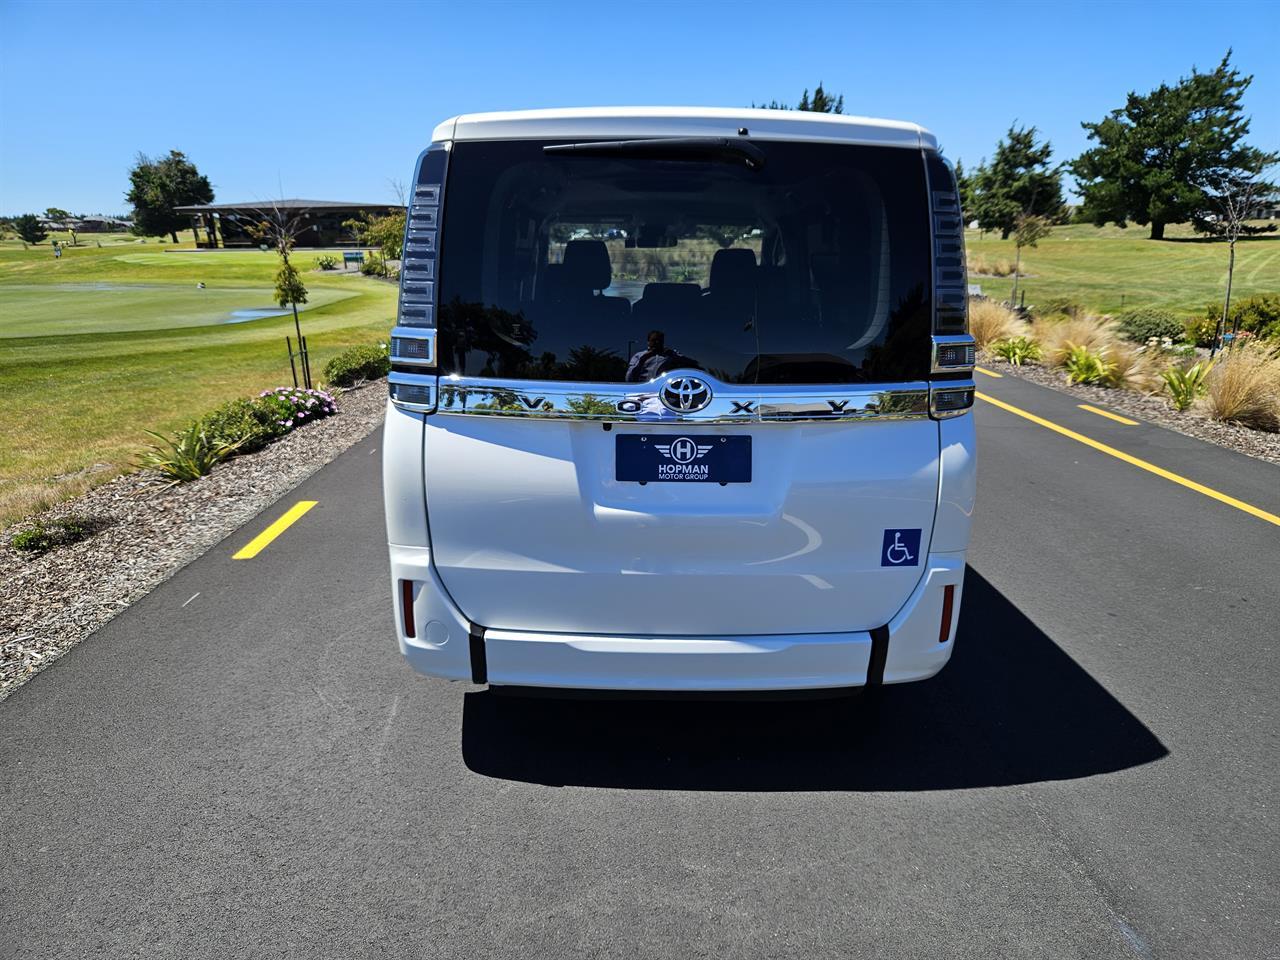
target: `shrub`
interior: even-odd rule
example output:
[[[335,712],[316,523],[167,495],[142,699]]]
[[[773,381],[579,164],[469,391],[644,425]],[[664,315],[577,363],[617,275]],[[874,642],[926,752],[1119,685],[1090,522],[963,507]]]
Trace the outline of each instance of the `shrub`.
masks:
[[[370,252],[360,264],[360,272],[364,275],[368,276],[383,277],[387,276],[388,272],[385,258],[375,253]]]
[[[342,387],[348,387],[359,381],[380,379],[388,374],[391,366],[386,344],[356,346],[344,351],[327,362],[323,372],[325,381],[330,384]]]
[[[1204,318],[1192,318],[1185,323],[1184,330],[1184,336],[1187,341],[1199,347],[1212,347],[1217,327],[1217,318]]]
[[[999,303],[985,298],[969,298],[969,328],[978,348],[983,349],[997,341],[1011,339],[1021,335],[1025,332],[1026,326],[1013,311]]]
[[[966,264],[968,272],[975,275],[998,277],[1012,276],[1014,272],[1014,264],[1011,259],[990,257],[977,253],[967,253]]]
[[[1226,331],[1230,332],[1234,325],[1239,331],[1246,331],[1264,339],[1280,339],[1280,294],[1262,294],[1239,300],[1232,304],[1227,315]],[[1222,308],[1220,303],[1207,305],[1205,318],[1211,331],[1220,317]],[[1210,342],[1201,345],[1210,346],[1212,335],[1210,331]]]
[[[1030,308],[1034,317],[1042,319],[1060,316],[1077,320],[1085,312],[1082,305],[1069,297],[1047,297]]]
[[[316,258],[315,263],[316,267],[323,271],[331,271],[337,268],[339,261],[337,257],[331,254],[321,254]]]
[[[1144,343],[1153,338],[1160,340],[1168,339],[1175,340],[1181,339],[1185,332],[1185,324],[1173,314],[1167,311],[1149,308],[1142,308],[1127,311],[1119,315],[1117,328],[1120,336],[1128,340],[1140,343]]]
[[[1149,345],[1145,348],[1122,342],[1113,346],[1106,355],[1111,367],[1101,382],[1108,387],[1124,389],[1147,393],[1153,392],[1160,384],[1161,351]]]
[[[1210,375],[1207,390],[1206,410],[1212,418],[1270,432],[1280,431],[1280,348],[1253,344],[1234,348],[1226,353]]]
[[[327,391],[294,387],[278,387],[271,391],[264,391],[252,403],[260,407],[276,426],[287,432],[306,423],[336,414],[336,398]]]
[[[214,465],[233,456],[259,449],[276,438],[305,423],[336,413],[335,399],[329,392],[292,387],[280,387],[270,391],[264,391],[256,398],[231,401],[216,408],[177,432],[172,439],[148,431],[157,441],[137,459],[140,467],[157,471],[172,483],[186,482],[208,474]]]
[[[147,432],[158,441],[140,456],[138,463],[141,467],[154,470],[169,480],[169,485],[191,481],[208,474],[217,463],[228,458],[236,452],[238,444],[212,441],[200,427],[198,422],[193,422],[175,434],[172,439],[151,431]]]
[[[197,426],[212,442],[233,445],[238,453],[248,453],[261,448],[288,430],[279,423],[284,415],[260,398],[256,401],[245,399],[229,401],[206,414],[197,421]]]
[[[1176,366],[1165,371],[1161,375],[1175,407],[1180,413],[1190,408],[1198,398],[1206,392],[1206,379],[1213,364],[1205,362],[1197,362],[1188,367]]]
[[[1069,383],[1088,384],[1098,384],[1104,382],[1111,371],[1112,366],[1103,352],[1090,350],[1086,345],[1071,345],[1063,363],[1066,370]]]
[[[49,521],[37,521],[30,527],[20,531],[12,537],[11,543],[14,548],[20,551],[35,554],[41,554],[53,548],[78,542],[90,536],[104,526],[103,520],[79,515],[70,516]]]
[[[1082,346],[1093,352],[1102,353],[1110,351],[1117,343],[1113,325],[1109,320],[1083,316],[1073,319],[1069,317],[1058,322],[1048,322],[1038,319],[1032,326],[1032,336],[1041,346],[1045,360],[1052,365],[1063,365],[1074,346]]]
[[[991,348],[995,354],[1014,366],[1021,366],[1027,362],[1034,362],[1041,359],[1042,353],[1040,346],[1028,337],[1020,336],[996,342]]]

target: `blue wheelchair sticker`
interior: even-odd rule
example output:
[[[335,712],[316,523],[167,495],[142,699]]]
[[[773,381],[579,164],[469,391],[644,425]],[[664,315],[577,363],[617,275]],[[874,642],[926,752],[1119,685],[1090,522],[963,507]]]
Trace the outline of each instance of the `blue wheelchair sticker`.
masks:
[[[886,529],[884,533],[881,558],[881,566],[918,566],[922,529]]]

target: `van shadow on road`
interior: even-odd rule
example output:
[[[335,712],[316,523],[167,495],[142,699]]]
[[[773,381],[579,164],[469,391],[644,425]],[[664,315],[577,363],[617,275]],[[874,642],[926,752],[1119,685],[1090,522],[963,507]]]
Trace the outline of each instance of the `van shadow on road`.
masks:
[[[484,691],[465,695],[461,751],[471,771],[496,778],[551,785],[697,790],[930,790],[992,786],[1077,778],[1124,769],[1158,760],[1169,752],[1151,732],[976,571],[968,568],[956,652],[947,668],[930,682],[886,687],[877,711],[869,713],[857,698],[774,702],[574,700],[524,699]]]

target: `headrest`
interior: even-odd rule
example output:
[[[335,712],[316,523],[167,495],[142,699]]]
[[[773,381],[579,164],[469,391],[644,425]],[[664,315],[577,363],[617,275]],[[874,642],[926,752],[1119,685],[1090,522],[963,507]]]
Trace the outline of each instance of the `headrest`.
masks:
[[[576,291],[589,290],[603,290],[611,285],[611,264],[607,248],[602,240],[569,240],[565,248],[560,281],[565,289]]]
[[[734,248],[719,250],[714,254],[710,268],[709,289],[713,291],[733,289],[751,289],[756,280],[756,262],[754,250]]]
[[[699,285],[695,283],[649,283],[644,286],[642,299],[652,305],[686,304],[697,301],[702,293]]]

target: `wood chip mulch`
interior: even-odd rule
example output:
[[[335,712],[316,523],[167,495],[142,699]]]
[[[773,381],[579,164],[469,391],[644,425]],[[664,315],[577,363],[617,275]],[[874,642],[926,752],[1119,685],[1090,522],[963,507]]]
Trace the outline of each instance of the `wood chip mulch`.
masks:
[[[1217,444],[1240,453],[1280,465],[1280,434],[1265,432],[1214,420],[1194,409],[1179,414],[1165,397],[1126,390],[1067,383],[1065,376],[1060,370],[1039,365],[1013,366],[990,356],[983,356],[981,364],[1002,374],[1016,376],[1074,396],[1086,402],[1111,409],[1136,419],[1147,421],[1196,438]]]
[[[384,381],[376,381],[340,395],[337,414],[296,430],[260,451],[219,464],[206,478],[164,489],[152,473],[126,474],[9,529],[0,542],[0,700],[130,605],[382,424],[387,395]],[[74,516],[90,519],[94,532],[89,538],[34,556],[11,547],[12,536],[39,521],[49,522]]]

